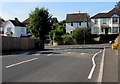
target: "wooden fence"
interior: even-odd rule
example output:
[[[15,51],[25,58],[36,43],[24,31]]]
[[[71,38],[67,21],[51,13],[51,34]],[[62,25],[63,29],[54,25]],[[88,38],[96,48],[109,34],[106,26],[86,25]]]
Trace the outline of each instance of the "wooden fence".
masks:
[[[6,51],[17,50],[28,50],[35,49],[35,39],[29,38],[25,38],[11,37],[4,37],[0,38],[1,40],[2,38],[2,51]]]

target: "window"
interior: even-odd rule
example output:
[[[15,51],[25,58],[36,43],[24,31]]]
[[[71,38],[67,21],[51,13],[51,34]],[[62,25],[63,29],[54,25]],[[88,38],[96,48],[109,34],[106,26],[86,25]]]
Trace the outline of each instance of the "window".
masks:
[[[73,26],[73,22],[71,22],[71,26]]]
[[[113,17],[112,20],[113,23],[118,23],[118,18],[117,17]]]
[[[99,28],[98,27],[94,27],[94,33],[98,34],[99,32]]]
[[[118,27],[113,27],[113,33],[118,33]]]
[[[79,26],[81,26],[81,22],[79,22]]]
[[[102,21],[103,24],[106,24],[107,23],[107,19],[105,18],[103,18]]]
[[[7,32],[11,32],[11,27],[8,27],[7,30]]]
[[[95,19],[94,22],[96,25],[98,23],[98,19]]]

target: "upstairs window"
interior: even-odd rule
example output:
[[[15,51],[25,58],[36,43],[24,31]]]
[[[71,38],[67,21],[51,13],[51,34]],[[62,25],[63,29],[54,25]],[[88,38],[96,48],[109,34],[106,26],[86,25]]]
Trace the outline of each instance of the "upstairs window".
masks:
[[[8,27],[7,30],[7,32],[11,32],[11,27]]]
[[[73,26],[73,22],[71,22],[71,26]]]
[[[103,24],[106,24],[107,23],[107,19],[105,18],[103,18],[102,21]]]
[[[112,23],[118,23],[118,18],[117,17],[113,17],[112,19]]]
[[[96,25],[98,23],[98,19],[95,19],[94,22]]]

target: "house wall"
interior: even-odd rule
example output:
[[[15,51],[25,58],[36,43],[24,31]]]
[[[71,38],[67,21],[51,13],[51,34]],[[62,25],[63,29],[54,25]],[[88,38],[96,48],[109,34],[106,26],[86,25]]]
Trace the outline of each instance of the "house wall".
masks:
[[[100,19],[98,19],[98,24],[94,24],[94,20],[96,19],[91,19],[91,33],[94,34],[99,34],[100,30],[101,32],[100,27]]]
[[[109,26],[109,32],[107,33],[112,34],[113,32],[113,27],[119,27],[119,24],[118,23],[114,24],[112,22],[112,18],[105,18],[107,19],[107,23],[105,24],[103,24],[102,19],[104,18],[98,18],[98,24],[94,24],[94,20],[96,19],[91,19],[91,33],[94,34],[105,34],[105,32],[104,28],[102,32],[102,26],[107,26],[105,27]],[[99,31],[97,32],[95,32],[95,27],[99,28]],[[120,32],[119,30],[118,33]],[[111,31],[110,32],[110,30],[111,30]]]
[[[14,28],[15,32],[14,30],[14,36],[12,37],[15,37],[26,36],[26,27],[16,27]]]
[[[7,33],[7,28],[10,27],[11,29],[11,33],[12,31],[14,35],[14,25],[9,21],[8,21],[5,26],[4,29],[4,36],[7,36],[6,31]]]
[[[74,22],[72,27],[71,24],[72,23],[66,23],[66,32],[69,33],[75,29],[78,28],[87,28],[87,22],[81,22],[81,26],[80,27],[79,22],[75,22]]]
[[[7,33],[7,28],[10,27],[11,28],[11,32],[13,32],[12,37],[20,37],[22,34],[22,36],[26,36],[26,27],[21,27],[15,26],[9,21],[8,21],[5,26],[4,32],[4,36],[7,36],[6,31]]]

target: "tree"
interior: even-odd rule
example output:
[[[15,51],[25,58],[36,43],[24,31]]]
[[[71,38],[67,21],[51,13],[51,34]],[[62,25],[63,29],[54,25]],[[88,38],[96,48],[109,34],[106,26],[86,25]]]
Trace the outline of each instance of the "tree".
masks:
[[[92,37],[90,28],[78,28],[73,31],[72,32],[73,39],[77,42],[75,43],[83,43],[84,41],[88,43],[89,42],[92,40]]]
[[[50,20],[52,16],[52,15],[49,14],[48,9],[42,8],[38,9],[40,8],[34,8],[36,9],[29,14],[30,21],[28,27],[29,28],[31,33],[32,33],[33,37],[39,39],[39,41],[36,46],[41,46],[38,48],[43,48],[44,50],[44,38],[45,34],[47,34],[50,30],[51,29]]]
[[[115,8],[119,8],[120,10],[120,1],[116,3]]]
[[[66,21],[64,20],[62,21],[61,21],[57,24],[64,26],[66,26],[65,22],[66,24]]]
[[[64,35],[66,33],[66,29],[65,29],[65,20],[61,21],[56,24],[56,28],[53,29],[52,31],[49,32],[49,37],[50,37],[51,41],[59,41],[59,42],[63,40],[61,40],[62,37],[61,36]],[[60,37],[61,37],[61,38]],[[54,39],[55,38],[55,39]]]
[[[57,28],[58,22],[57,18],[53,17],[52,19],[51,17],[51,21],[52,29],[53,29]]]
[[[44,39],[44,35],[48,33],[50,30],[51,29],[50,20],[52,16],[49,14],[48,9],[43,8],[39,9],[40,8],[35,8],[35,10],[29,14],[30,22],[28,26],[30,30],[30,31],[35,38],[42,39],[43,40]]]

